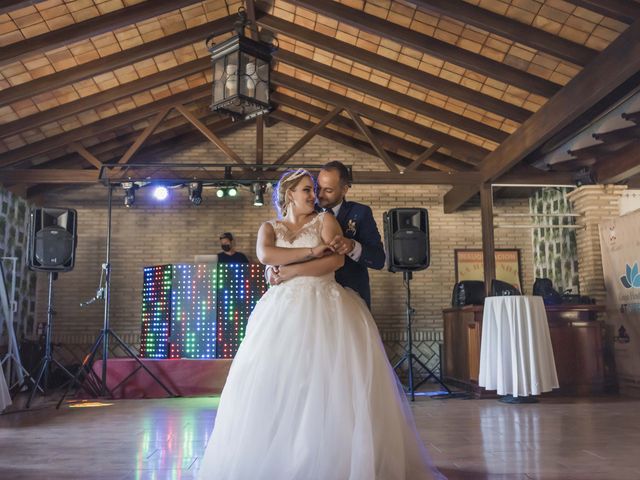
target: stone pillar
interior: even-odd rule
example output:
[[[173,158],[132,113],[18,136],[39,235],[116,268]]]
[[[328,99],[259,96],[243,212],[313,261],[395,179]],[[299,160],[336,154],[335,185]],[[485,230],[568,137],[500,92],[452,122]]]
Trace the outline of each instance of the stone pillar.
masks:
[[[604,305],[606,298],[603,275],[599,233],[599,223],[619,216],[619,205],[621,196],[627,187],[619,185],[590,185],[580,187],[566,195],[572,203],[574,212],[582,215],[577,218],[576,224],[582,226],[576,232],[580,293],[595,298],[598,304]]]

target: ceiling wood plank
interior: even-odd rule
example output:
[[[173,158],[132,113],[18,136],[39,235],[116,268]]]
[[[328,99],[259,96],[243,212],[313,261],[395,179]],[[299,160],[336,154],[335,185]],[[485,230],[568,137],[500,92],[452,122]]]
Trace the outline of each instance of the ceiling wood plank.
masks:
[[[34,143],[0,154],[0,167],[12,166],[27,159],[61,147],[65,147],[70,143],[127,125],[146,118],[164,109],[177,103],[186,103],[211,95],[209,84],[179,93],[145,105],[141,107],[124,112],[69,131],[61,134],[55,135]]]
[[[624,23],[631,24],[640,17],[640,5],[636,2],[628,0],[566,0],[567,2],[586,9],[617,20]]]
[[[452,18],[464,23],[474,26],[488,32],[493,33],[561,59],[582,66],[587,64],[600,52],[542,30],[485,9],[460,0],[410,0],[422,9]]]
[[[560,90],[561,86],[557,84],[510,66],[429,36],[350,7],[334,2],[319,2],[315,0],[291,0],[292,3],[345,23],[363,31],[391,39],[403,45],[443,60],[474,71],[508,84],[516,86],[530,92],[546,97],[551,97]]]
[[[338,105],[316,124],[311,128],[291,147],[274,162],[273,165],[279,165],[284,163],[287,161],[305,145],[322,129],[336,117],[344,108]]]
[[[414,171],[421,165],[436,153],[440,146],[436,144],[433,144],[415,159],[409,166],[405,168],[403,172],[405,173]]]
[[[99,169],[103,167],[103,163],[90,152],[83,146],[77,142],[73,142],[70,147],[96,168]]]
[[[603,108],[601,102],[611,103],[610,95],[625,83],[634,80],[640,73],[640,20],[638,20],[609,45],[601,54],[566,85],[562,91],[551,99],[495,150],[487,156],[481,167],[483,182],[490,182],[510,169],[556,134],[587,113],[592,115]],[[479,190],[455,188],[445,194],[445,213],[453,212],[475,194]]]
[[[434,91],[520,123],[526,120],[533,112],[512,104],[481,93],[472,89],[391,60],[351,44],[346,43],[271,15],[262,14],[258,19],[258,23],[266,28],[312,45],[323,50],[333,53],[392,75],[430,90]]]
[[[73,67],[0,91],[0,105],[5,105],[37,95],[111,70],[143,60],[179,47],[201,41],[209,35],[214,34],[220,35],[229,31],[233,28],[233,22],[235,17],[229,16],[158,39],[108,56]]]
[[[230,159],[239,164],[245,164],[244,160],[225,143],[221,138],[216,135],[183,105],[179,105],[175,108],[192,124],[212,143],[217,147]]]
[[[372,133],[369,128],[358,114],[347,108],[347,112],[363,135],[367,138],[369,142],[380,158],[386,165],[390,172],[396,173],[400,171],[388,155],[380,143]]]
[[[328,66],[292,52],[280,49],[273,55],[275,59],[348,87],[355,89],[361,92],[378,98],[383,101],[397,105],[446,124],[453,125],[457,128],[497,143],[504,141],[509,134],[501,130],[443,108],[419,100],[414,97],[399,92]]]
[[[167,115],[172,107],[168,107],[159,112],[153,119],[141,134],[137,137],[135,141],[118,161],[119,164],[127,164],[147,139],[156,129],[160,123]]]
[[[135,23],[167,13],[198,2],[200,0],[154,0],[140,3],[104,14],[33,37],[0,48],[0,66],[17,60],[24,56],[53,50],[53,49],[121,28]]]
[[[612,153],[604,158],[599,159],[595,164],[593,168],[596,179],[598,183],[608,184],[621,182],[634,176],[640,174],[640,140],[637,140],[617,151]]]
[[[6,124],[0,130],[0,137],[7,137],[76,114],[145,90],[150,89],[210,68],[211,63],[209,58],[201,58],[162,71],[83,98],[27,116]]]
[[[391,150],[402,150],[412,154],[418,156],[424,153],[424,148],[423,146],[380,130],[374,128],[370,128],[373,134],[381,140],[386,150],[391,154]],[[283,94],[278,92],[274,92],[271,97],[272,101],[277,105],[284,105],[317,118],[322,118],[329,112],[324,109]],[[447,172],[458,171],[468,171],[471,166],[451,157],[437,152],[433,154],[432,159],[426,161],[425,166]],[[348,118],[341,116],[337,116],[331,123],[343,129],[348,130],[350,135],[356,139],[358,133],[352,122]],[[397,162],[400,166],[405,164]]]
[[[278,72],[272,72],[271,81],[275,84],[280,85],[332,105],[341,105],[377,122],[387,125],[419,138],[423,138],[432,143],[438,143],[451,150],[458,159],[475,166],[490,152],[485,149],[408,120],[343,96],[319,87]]]

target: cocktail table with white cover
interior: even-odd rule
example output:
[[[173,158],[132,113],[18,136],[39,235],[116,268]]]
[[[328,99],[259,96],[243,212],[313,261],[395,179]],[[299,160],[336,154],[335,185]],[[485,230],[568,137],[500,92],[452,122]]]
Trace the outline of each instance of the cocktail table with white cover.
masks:
[[[559,387],[546,313],[542,297],[536,296],[498,296],[485,298],[483,315],[479,377],[479,385],[488,390],[496,390],[499,395],[527,396],[549,391]]]

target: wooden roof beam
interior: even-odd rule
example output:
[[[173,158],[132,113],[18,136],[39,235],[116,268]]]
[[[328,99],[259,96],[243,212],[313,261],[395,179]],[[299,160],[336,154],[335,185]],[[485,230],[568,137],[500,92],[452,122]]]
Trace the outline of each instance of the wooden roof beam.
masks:
[[[345,23],[363,31],[391,39],[403,45],[471,70],[539,95],[546,97],[551,97],[561,89],[561,85],[554,83],[521,70],[445,42],[367,13],[361,10],[349,7],[336,2],[319,2],[315,0],[290,0],[292,3]]]
[[[0,6],[0,15],[12,12],[12,11],[35,5],[42,2],[46,0],[4,0]]]
[[[374,128],[370,128],[373,134],[382,141],[384,147],[390,154],[393,149],[399,149],[404,150],[416,156],[423,154],[425,150],[423,146],[380,130]],[[283,94],[279,92],[274,92],[270,99],[277,105],[284,105],[317,118],[321,118],[329,112],[324,109],[292,97]],[[459,171],[468,171],[470,166],[458,160],[441,153],[436,152],[431,155],[430,160],[426,160],[425,167],[434,168],[438,170],[446,172]],[[358,134],[357,130],[349,119],[343,116],[338,116],[332,120],[332,124],[344,129],[349,130],[351,135],[355,138]],[[400,162],[396,159],[395,162],[404,167],[404,163]]]
[[[211,95],[209,84],[179,93],[145,105],[141,107],[124,112],[69,131],[61,134],[55,135],[34,143],[0,154],[0,167],[12,166],[22,161],[58,148],[67,146],[69,143],[76,142],[103,132],[113,130],[117,128],[146,118],[168,107],[196,100]]]
[[[614,19],[624,23],[631,24],[640,17],[640,4],[630,0],[565,0],[569,3]]]
[[[449,17],[491,33],[493,33],[561,59],[582,66],[587,64],[600,52],[526,24],[460,0],[409,0],[425,10]]]
[[[46,92],[109,71],[125,66],[186,45],[201,41],[211,34],[219,35],[229,31],[233,28],[234,16],[229,16],[170,35],[111,55],[32,80],[10,88],[0,91],[0,105],[8,104]]]
[[[18,42],[13,43],[0,48],[0,66],[18,60],[23,56],[46,52],[50,50],[124,27],[140,21],[155,17],[201,1],[199,0],[154,0],[140,3],[101,15]]]
[[[520,123],[526,120],[533,113],[528,110],[469,88],[397,62],[355,46],[338,40],[271,15],[261,14],[258,19],[258,23],[269,30],[280,33],[304,42],[328,52],[336,54],[428,89],[475,106]]]
[[[485,149],[400,117],[332,92],[325,89],[277,72],[272,72],[271,79],[274,84],[280,85],[332,105],[339,105],[352,110],[370,119],[405,132],[416,137],[423,138],[432,143],[438,143],[451,150],[461,160],[475,166],[490,152]]]
[[[274,165],[279,165],[284,163],[287,161],[305,145],[322,129],[328,124],[337,116],[338,116],[343,109],[341,106],[337,106],[320,120],[317,124],[313,125],[297,142],[278,158],[274,163]]]
[[[58,106],[27,116],[6,124],[0,130],[0,137],[7,137],[76,114],[145,90],[169,83],[174,80],[209,69],[211,64],[209,57],[188,62],[130,82]]]
[[[636,140],[625,147],[612,153],[604,158],[598,160],[593,167],[595,177],[598,183],[608,184],[621,182],[640,174],[640,140]]]
[[[397,173],[399,170],[382,146],[378,139],[374,136],[369,128],[358,114],[347,108],[347,112],[354,122],[360,131],[368,140],[371,145],[376,152],[378,157],[385,163],[390,172]]]
[[[481,167],[483,182],[491,181],[506,172],[547,141],[584,115],[593,115],[611,101],[610,95],[640,75],[640,19],[626,30],[565,86],[562,91],[552,98],[495,150],[488,155]],[[455,188],[444,195],[445,212],[449,213],[455,211],[479,190]]]
[[[417,99],[416,98],[382,86],[376,83],[357,77],[294,53],[281,49],[274,53],[274,58],[293,66],[369,95],[376,97],[381,100],[415,112],[433,119],[450,125],[483,138],[499,143],[505,140],[509,133],[451,111]]]
[[[476,172],[455,172],[450,173],[424,170],[414,172],[410,175],[405,175],[401,173],[381,172],[360,172],[355,170],[353,174],[354,182],[359,183],[384,184],[464,184],[468,185],[475,184],[479,178]],[[368,143],[358,141],[353,138],[330,129],[324,128],[317,134],[335,141],[363,151],[372,155],[377,154]],[[274,111],[270,115],[284,122],[302,129],[306,130],[312,127],[313,123],[283,112]],[[412,161],[395,154],[389,154],[399,164],[409,165]]]

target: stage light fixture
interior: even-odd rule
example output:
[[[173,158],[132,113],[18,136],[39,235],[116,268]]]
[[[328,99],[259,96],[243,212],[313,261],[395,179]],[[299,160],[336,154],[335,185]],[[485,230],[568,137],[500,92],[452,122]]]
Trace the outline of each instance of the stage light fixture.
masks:
[[[232,186],[227,189],[227,195],[231,197],[236,197],[238,193],[237,188],[234,186]]]
[[[202,202],[202,191],[203,187],[201,182],[189,182],[189,198],[191,202],[195,205],[200,205]]]
[[[131,182],[122,182],[121,185],[124,191],[124,203],[125,207],[130,208],[135,202],[135,190],[137,187],[135,183]]]
[[[264,205],[264,197],[265,185],[259,182],[252,183],[252,191],[254,194],[254,201],[253,205],[260,207]]]
[[[168,196],[169,193],[167,187],[160,185],[162,186],[159,186],[155,187],[153,194],[154,198],[161,201],[165,200]]]
[[[223,198],[225,195],[225,190],[222,188],[218,188],[217,193],[216,191],[216,196],[219,198]]]

